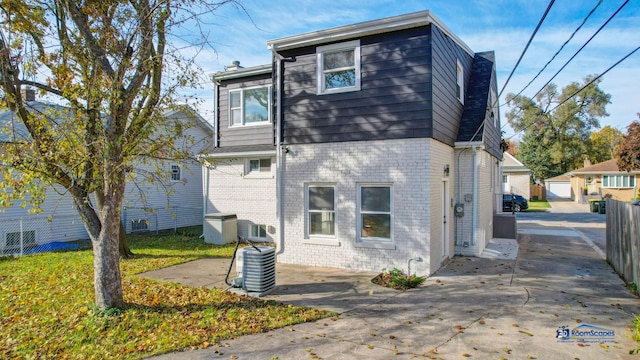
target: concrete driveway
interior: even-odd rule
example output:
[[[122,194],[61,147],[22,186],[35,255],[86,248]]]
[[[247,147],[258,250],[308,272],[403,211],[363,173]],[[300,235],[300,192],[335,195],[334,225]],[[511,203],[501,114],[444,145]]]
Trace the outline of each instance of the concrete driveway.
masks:
[[[453,359],[630,359],[629,351],[639,346],[632,338],[632,320],[640,311],[640,301],[628,291],[621,280],[604,261],[592,245],[598,234],[583,229],[600,229],[601,224],[585,221],[593,216],[588,213],[573,213],[567,210],[573,204],[551,204],[556,211],[549,214],[519,214],[519,253],[515,261],[469,257],[455,257],[419,288],[403,292],[378,287],[367,281],[372,274],[303,267],[278,267],[298,279],[296,283],[286,284],[284,273],[277,283],[285,288],[285,293],[273,295],[276,300],[336,310],[341,314],[336,317],[225,341],[207,349],[166,354],[156,359]],[[574,338],[557,338],[565,329],[579,331]],[[587,337],[585,330],[599,329],[597,337]]]
[[[559,199],[554,200],[549,200],[551,207],[547,212],[523,212],[517,214],[519,232],[526,233],[530,224],[539,225],[544,225],[550,227],[559,227],[570,231],[574,231],[587,242],[590,242],[597,246],[596,251],[600,254],[602,258],[606,258],[606,214],[591,213],[588,204],[579,204],[569,200]]]

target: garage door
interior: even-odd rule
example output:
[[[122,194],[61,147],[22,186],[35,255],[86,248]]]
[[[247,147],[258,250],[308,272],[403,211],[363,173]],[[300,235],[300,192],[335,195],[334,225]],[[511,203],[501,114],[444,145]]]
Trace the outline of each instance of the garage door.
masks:
[[[547,198],[562,198],[571,199],[571,187],[569,182],[552,182],[548,183],[547,192]]]

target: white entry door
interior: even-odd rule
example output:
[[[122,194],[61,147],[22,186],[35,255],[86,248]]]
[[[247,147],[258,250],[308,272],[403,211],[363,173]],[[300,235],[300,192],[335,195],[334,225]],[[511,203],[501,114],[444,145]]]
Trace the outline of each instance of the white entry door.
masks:
[[[443,180],[442,185],[442,193],[441,214],[442,218],[441,235],[441,258],[443,259],[449,256],[449,216],[450,212],[449,197],[449,185],[448,180]]]

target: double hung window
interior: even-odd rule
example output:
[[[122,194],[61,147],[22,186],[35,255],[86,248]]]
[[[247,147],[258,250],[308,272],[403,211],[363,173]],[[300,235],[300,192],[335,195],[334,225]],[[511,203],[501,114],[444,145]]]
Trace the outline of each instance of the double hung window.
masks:
[[[393,222],[392,187],[389,185],[365,185],[363,184],[358,186],[358,233],[360,240],[392,241],[393,228]]]
[[[360,90],[361,77],[360,72],[360,42],[358,40],[348,42],[318,47],[316,50],[317,58],[317,95]]]
[[[324,185],[309,185],[307,188],[307,223],[308,225],[307,232],[309,236],[335,236],[335,187]]]

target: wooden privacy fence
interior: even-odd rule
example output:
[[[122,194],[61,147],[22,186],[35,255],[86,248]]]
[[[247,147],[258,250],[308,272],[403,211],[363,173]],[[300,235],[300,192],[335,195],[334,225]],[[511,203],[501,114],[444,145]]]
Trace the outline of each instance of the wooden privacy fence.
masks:
[[[544,186],[538,185],[530,185],[530,200],[546,200],[546,190]]]
[[[627,282],[640,285],[640,206],[636,206],[624,202],[608,199],[606,202],[606,251],[608,260],[617,273],[623,277]]]

